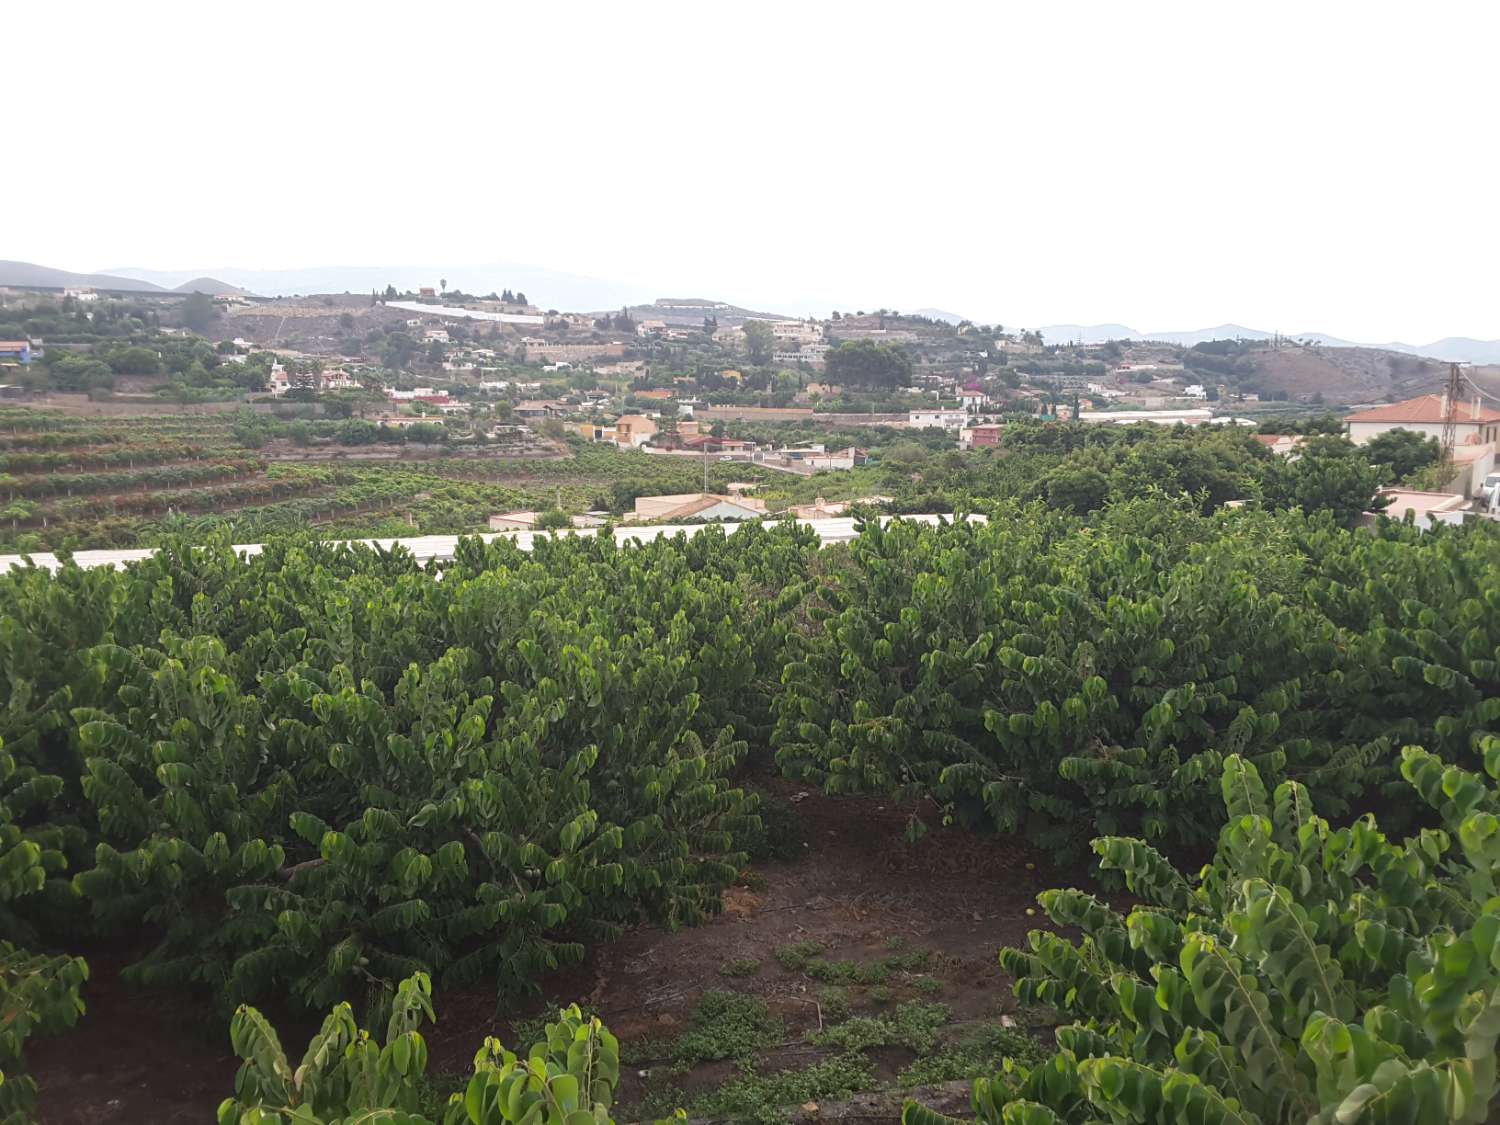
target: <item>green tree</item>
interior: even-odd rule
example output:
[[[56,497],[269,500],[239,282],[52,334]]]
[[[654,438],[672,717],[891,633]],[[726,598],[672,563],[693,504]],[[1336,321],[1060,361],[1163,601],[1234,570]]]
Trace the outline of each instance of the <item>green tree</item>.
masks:
[[[1345,454],[1339,447],[1348,443],[1336,438],[1312,438],[1304,443],[1302,455],[1289,462],[1278,459],[1268,467],[1265,483],[1266,498],[1275,506],[1302,508],[1304,512],[1329,511],[1340,524],[1348,527],[1364,512],[1370,509],[1379,484],[1381,471],[1358,456]]]
[[[107,389],[113,386],[114,373],[110,366],[102,361],[71,352],[49,353],[47,364],[51,386],[58,390],[71,391],[83,391],[93,389]]]
[[[417,353],[419,344],[404,332],[392,332],[386,338],[380,350],[381,360],[385,366],[397,370],[403,370],[408,367],[412,359]]]
[[[211,296],[195,291],[184,300],[181,310],[181,317],[183,326],[194,332],[203,332],[218,318],[219,312]]]
[[[905,350],[897,346],[882,345],[867,339],[844,343],[828,352],[826,358],[827,381],[834,384],[870,389],[894,389],[909,386],[912,378],[912,362]]]
[[[535,525],[538,530],[552,530],[570,528],[572,525],[571,518],[567,513],[555,508],[539,512]]]
[[[131,346],[109,354],[107,361],[111,369],[117,374],[138,375],[150,375],[159,373],[161,369],[161,359],[157,352],[148,347],[138,346]]]
[[[758,365],[768,362],[774,349],[774,335],[770,327],[766,322],[757,320],[746,320],[743,326],[747,348],[747,353],[750,363]]]
[[[1092,467],[1081,467],[1057,472],[1047,481],[1046,492],[1049,505],[1082,515],[1102,507],[1109,493],[1109,480],[1098,470]]]
[[[1393,481],[1404,481],[1421,470],[1442,460],[1442,447],[1435,437],[1397,427],[1377,435],[1362,447],[1370,464],[1385,467]]]

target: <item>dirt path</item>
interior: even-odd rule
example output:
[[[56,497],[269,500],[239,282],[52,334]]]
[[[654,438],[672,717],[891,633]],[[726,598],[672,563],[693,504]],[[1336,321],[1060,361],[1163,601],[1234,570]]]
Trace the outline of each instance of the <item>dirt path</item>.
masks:
[[[787,1042],[768,1056],[769,1066],[806,1066],[805,1033],[819,1025],[819,986],[803,972],[779,965],[774,953],[785,946],[816,941],[824,957],[872,965],[897,948],[931,953],[923,997],[949,1005],[954,1021],[994,1019],[1016,1005],[995,960],[1000,945],[1018,943],[1041,919],[1026,913],[1040,888],[1078,883],[1074,874],[1047,869],[1042,858],[1015,838],[981,838],[953,830],[932,833],[913,846],[903,842],[904,813],[869,798],[830,798],[777,780],[767,783],[771,792],[794,802],[805,844],[801,860],[755,864],[745,883],[726,892],[724,914],[706,926],[674,932],[643,926],[594,951],[584,964],[545,982],[546,1002],[499,1011],[490,987],[437,993],[438,1024],[427,1030],[433,1076],[465,1073],[484,1035],[496,1034],[512,1046],[513,1024],[574,1000],[595,1008],[629,1052],[684,1031],[705,991],[725,988],[763,999],[786,1027]],[[40,1090],[41,1121],[50,1125],[151,1122],[163,1125],[210,1120],[219,1101],[231,1092],[237,1063],[228,1049],[227,1030],[204,999],[179,992],[131,989],[117,979],[124,955],[91,955],[93,974],[86,991],[88,1011],[74,1033],[36,1042],[29,1055]],[[298,1058],[316,1022],[276,1019],[287,1053]],[[687,1090],[724,1080],[728,1066],[707,1064],[678,1080]],[[621,1108],[634,1104],[644,1092],[634,1060],[621,1088]],[[896,1053],[876,1052],[878,1073],[889,1078],[905,1060]],[[732,979],[721,970],[735,961],[759,963],[756,973]],[[892,979],[898,998],[915,995],[900,976]]]

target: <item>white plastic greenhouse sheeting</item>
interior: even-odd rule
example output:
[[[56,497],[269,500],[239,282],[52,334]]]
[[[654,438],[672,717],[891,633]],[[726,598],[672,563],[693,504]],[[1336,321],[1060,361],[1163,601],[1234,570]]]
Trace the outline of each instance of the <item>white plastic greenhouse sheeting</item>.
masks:
[[[453,556],[459,539],[470,536],[436,535],[423,537],[337,541],[375,545],[388,549],[400,544],[421,562],[450,560]],[[612,532],[617,543],[642,542],[679,534],[695,535],[706,527],[721,526],[732,533],[736,524],[716,524],[619,526]],[[84,568],[107,567],[122,568],[132,562],[148,558],[155,552],[149,549],[127,550],[90,550],[74,552],[74,563]],[[818,534],[823,544],[849,542],[857,536],[854,518],[786,521],[810,528]],[[477,536],[485,541],[511,537],[522,550],[530,550],[537,537],[601,534],[598,529],[565,529],[556,531],[482,533]],[[28,557],[35,566],[55,571],[61,568],[62,562],[53,553],[36,553],[29,555],[0,555],[0,573],[25,566]],[[893,518],[929,525],[956,519],[952,514],[917,514],[882,518],[882,524]],[[243,557],[258,555],[263,549],[261,544],[244,544],[233,547]],[[967,516],[972,521],[985,522],[984,515]]]

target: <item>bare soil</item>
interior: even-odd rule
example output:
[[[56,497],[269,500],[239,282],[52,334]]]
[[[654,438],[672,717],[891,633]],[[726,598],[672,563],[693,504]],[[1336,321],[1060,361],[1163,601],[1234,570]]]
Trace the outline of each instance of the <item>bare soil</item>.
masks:
[[[438,992],[436,1025],[427,1030],[431,1074],[456,1085],[486,1034],[512,1044],[512,1024],[574,1001],[593,1007],[633,1056],[685,1030],[700,999],[710,989],[731,989],[763,997],[786,1024],[788,1041],[763,1060],[769,1068],[807,1066],[817,1054],[801,1037],[820,1023],[817,987],[805,974],[778,966],[775,950],[805,940],[822,943],[824,957],[868,963],[887,957],[894,946],[932,952],[927,998],[949,1004],[955,1022],[995,1018],[1016,1004],[995,957],[1000,946],[1019,943],[1043,919],[1027,913],[1040,889],[1079,881],[1016,838],[980,837],[954,829],[934,831],[913,845],[902,838],[907,814],[875,798],[830,797],[774,779],[766,788],[795,802],[806,844],[803,859],[754,865],[741,884],[725,892],[723,914],[706,926],[672,932],[644,925],[595,950],[583,964],[544,982],[545,1001],[501,1010],[490,987]],[[227,1028],[204,997],[183,992],[132,988],[118,979],[126,954],[108,951],[90,956],[92,975],[86,993],[88,1010],[74,1032],[35,1042],[28,1054],[40,1091],[40,1120],[48,1125],[199,1122],[210,1119],[219,1101],[231,1093],[237,1064],[229,1049]],[[311,1016],[289,1021],[267,1003],[289,1055],[297,1057],[318,1020]],[[730,1063],[702,1064],[676,1082],[685,1090],[708,1088],[731,1076]],[[897,1048],[870,1052],[882,1077],[890,1077],[907,1061]],[[634,1060],[619,1091],[622,1110],[640,1099],[642,1083]],[[755,975],[731,980],[719,970],[740,957],[761,962]]]

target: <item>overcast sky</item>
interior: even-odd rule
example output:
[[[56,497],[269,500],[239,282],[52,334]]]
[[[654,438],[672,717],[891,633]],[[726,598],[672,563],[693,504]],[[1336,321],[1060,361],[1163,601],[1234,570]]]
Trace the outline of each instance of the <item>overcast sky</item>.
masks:
[[[808,301],[845,308],[934,306],[1006,325],[1116,321],[1144,330],[1189,329],[1231,320],[1262,329],[1420,342],[1447,335],[1500,336],[1493,266],[1499,257],[1496,51],[1500,4],[1323,2],[956,3],[462,3],[90,3],[9,4],[5,72],[13,158],[0,182],[0,256],[77,270],[520,262],[771,308]]]

